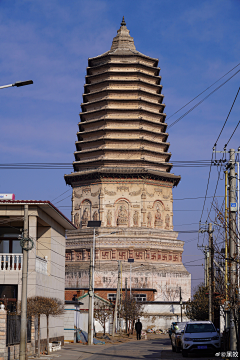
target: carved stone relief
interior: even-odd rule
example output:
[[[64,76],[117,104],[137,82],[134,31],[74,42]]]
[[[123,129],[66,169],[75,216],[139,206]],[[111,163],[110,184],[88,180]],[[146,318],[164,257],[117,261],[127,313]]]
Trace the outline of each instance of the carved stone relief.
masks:
[[[130,192],[129,195],[132,196],[136,196],[140,195],[142,190],[140,188],[139,190]]]
[[[112,226],[112,211],[110,210],[108,210],[107,215],[107,226]]]
[[[82,207],[82,214],[81,223],[83,227],[87,226],[88,221],[90,220],[91,212],[91,202],[89,200],[85,200],[84,202],[83,200]]]
[[[139,215],[138,211],[135,211],[133,217],[133,224],[134,226],[138,226],[139,220]]]
[[[150,227],[152,226],[152,216],[151,212],[148,212],[147,217],[147,226]]]
[[[128,211],[126,205],[122,203],[119,207],[118,209],[117,218],[117,225],[120,226],[124,225],[128,225]]]
[[[168,229],[170,228],[170,217],[168,213],[165,218],[165,228]]]
[[[74,224],[78,229],[80,225],[80,216],[78,212],[76,214],[75,212],[74,219]]]
[[[98,213],[96,210],[93,214],[93,219],[94,221],[98,221]]]
[[[117,186],[117,191],[129,191],[129,187],[125,186],[119,186],[118,188]]]
[[[104,190],[105,194],[110,195],[108,196],[112,196],[116,195],[116,192],[112,191],[108,191],[105,187]]]
[[[76,198],[80,198],[84,195],[78,193],[75,189],[75,191],[73,193]]]

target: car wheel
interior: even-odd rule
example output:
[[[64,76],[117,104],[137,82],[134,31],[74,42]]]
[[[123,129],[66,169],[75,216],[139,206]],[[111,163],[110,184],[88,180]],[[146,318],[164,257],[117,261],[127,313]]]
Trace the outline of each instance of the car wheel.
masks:
[[[182,356],[184,357],[188,357],[188,351],[186,350],[182,350]]]
[[[174,345],[172,343],[172,351],[175,352],[176,352],[176,349]]]

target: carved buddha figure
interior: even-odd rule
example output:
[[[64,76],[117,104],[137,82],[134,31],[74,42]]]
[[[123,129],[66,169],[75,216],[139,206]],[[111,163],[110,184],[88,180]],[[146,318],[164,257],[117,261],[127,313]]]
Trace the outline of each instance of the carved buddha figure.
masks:
[[[98,213],[96,210],[93,215],[93,220],[96,221],[98,220]]]
[[[147,217],[147,226],[150,227],[151,227],[152,219],[152,217],[151,212],[148,212]]]
[[[120,205],[118,212],[117,223],[118,226],[125,225],[129,224],[128,223],[128,213],[125,205]]]
[[[80,218],[79,213],[75,213],[74,218],[74,223],[77,228],[79,228],[80,224]]]
[[[85,208],[83,212],[82,221],[82,226],[87,226],[87,225],[89,218],[89,212],[87,208]]]
[[[134,226],[138,226],[138,211],[135,211],[133,217],[133,224]]]
[[[155,215],[155,226],[157,227],[162,225],[161,215],[159,207],[158,207],[156,212]]]
[[[107,215],[107,226],[112,226],[112,214],[111,210],[108,210]]]
[[[167,214],[165,220],[165,228],[168,229],[170,228],[170,218],[169,214]]]

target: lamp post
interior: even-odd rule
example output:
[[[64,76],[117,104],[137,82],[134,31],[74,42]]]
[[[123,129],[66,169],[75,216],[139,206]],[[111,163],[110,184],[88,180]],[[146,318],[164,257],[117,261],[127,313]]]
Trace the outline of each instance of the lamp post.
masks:
[[[88,345],[92,345],[93,343],[93,329],[94,309],[94,277],[95,257],[95,242],[96,238],[104,237],[115,233],[120,232],[121,231],[115,231],[107,234],[103,234],[96,237],[95,234],[95,230],[97,227],[101,227],[101,221],[88,221],[88,223],[87,227],[92,227],[93,229],[93,245],[91,250],[90,263],[89,285],[89,304],[88,325]]]
[[[29,80],[25,81],[19,81],[12,84],[4,85],[5,86],[0,86],[0,89],[2,89],[10,87],[15,87],[13,86],[19,87],[27,85],[33,84],[33,81],[32,80]]]

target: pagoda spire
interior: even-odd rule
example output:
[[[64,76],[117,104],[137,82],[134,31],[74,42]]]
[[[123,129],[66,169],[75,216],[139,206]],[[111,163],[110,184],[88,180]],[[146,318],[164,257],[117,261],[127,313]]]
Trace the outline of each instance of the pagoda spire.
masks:
[[[126,26],[126,21],[125,23],[124,15],[121,23],[121,26]]]
[[[111,50],[115,50],[119,49],[123,50],[132,50],[136,51],[136,49],[134,43],[134,39],[130,36],[129,31],[126,26],[126,21],[125,23],[124,15],[123,17],[120,28],[117,32],[117,36],[115,37],[114,38],[112,43]]]

